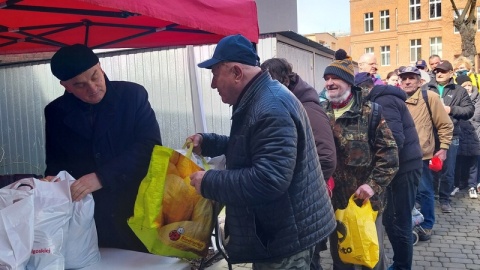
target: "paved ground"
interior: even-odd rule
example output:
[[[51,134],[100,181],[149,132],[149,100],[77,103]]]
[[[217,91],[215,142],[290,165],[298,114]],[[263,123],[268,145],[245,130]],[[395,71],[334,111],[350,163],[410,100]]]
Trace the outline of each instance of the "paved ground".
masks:
[[[480,199],[470,199],[466,190],[462,190],[452,200],[453,213],[447,214],[441,213],[439,206],[436,207],[437,218],[431,241],[425,242],[420,242],[414,247],[413,270],[432,270],[445,269],[449,270],[470,269],[480,269]],[[321,253],[322,261],[322,265],[325,270],[331,269],[331,261],[329,251],[325,251]],[[227,263],[222,260],[205,269],[212,270],[221,270],[228,269]],[[390,262],[393,256],[391,246],[386,236],[385,241],[385,249]],[[232,269],[239,270],[251,269],[251,264],[235,264]]]

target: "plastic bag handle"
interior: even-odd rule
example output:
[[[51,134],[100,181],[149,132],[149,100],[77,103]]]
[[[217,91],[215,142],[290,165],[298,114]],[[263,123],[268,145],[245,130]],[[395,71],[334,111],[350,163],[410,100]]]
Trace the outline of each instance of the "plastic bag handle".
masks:
[[[186,149],[186,153],[185,156],[190,159],[192,158],[193,152],[193,142],[191,139],[187,139],[182,147],[182,149]],[[202,155],[199,155],[200,158],[204,169],[206,171],[210,169],[210,166]]]
[[[349,200],[349,204],[351,203],[357,207],[360,208],[368,207],[368,206],[373,209],[371,205],[370,199],[368,199],[366,203],[365,203],[360,206],[359,207],[355,201],[356,197],[354,193],[353,196],[352,194]]]

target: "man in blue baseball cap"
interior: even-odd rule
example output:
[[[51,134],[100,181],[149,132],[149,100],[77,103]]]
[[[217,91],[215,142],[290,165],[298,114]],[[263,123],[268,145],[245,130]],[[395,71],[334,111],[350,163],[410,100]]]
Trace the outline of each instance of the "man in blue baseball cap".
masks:
[[[416,67],[421,70],[427,71],[428,73],[428,70],[427,65],[425,60],[421,59],[422,60],[418,60],[416,63]]]
[[[262,71],[259,65],[259,58],[252,43],[241,35],[226,36],[218,43],[212,58],[199,64],[201,68],[211,69],[213,75],[211,87],[218,90],[223,102],[232,105],[232,124],[230,136],[208,133],[196,134],[189,137],[193,142],[195,153],[210,157],[226,154],[226,170],[211,170],[194,173],[190,177],[191,183],[202,196],[227,205],[225,234],[229,239],[226,246],[230,263],[253,262],[253,269],[309,269],[315,245],[328,237],[334,230],[336,226],[333,210],[322,173],[308,116],[299,100],[282,83],[272,79],[268,71]]]

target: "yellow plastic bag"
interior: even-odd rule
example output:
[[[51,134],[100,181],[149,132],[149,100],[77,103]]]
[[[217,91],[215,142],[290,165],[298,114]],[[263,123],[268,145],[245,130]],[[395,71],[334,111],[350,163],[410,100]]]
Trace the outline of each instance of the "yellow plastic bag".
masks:
[[[193,258],[206,257],[214,224],[213,219],[213,202],[197,194],[195,188],[191,186],[189,176],[194,172],[203,170],[187,157],[180,154],[172,149],[161,146],[155,146],[152,155],[148,172],[140,184],[134,208],[134,216],[127,221],[130,227],[151,253],[159,255],[186,258]],[[191,155],[191,149],[186,153]]]
[[[360,207],[354,202],[354,195],[352,195],[346,208],[336,210],[335,214],[337,222],[338,248],[339,256],[343,263],[347,263],[366,266],[372,268],[379,262],[379,246],[375,222],[378,212],[373,210],[369,200],[365,204]]]

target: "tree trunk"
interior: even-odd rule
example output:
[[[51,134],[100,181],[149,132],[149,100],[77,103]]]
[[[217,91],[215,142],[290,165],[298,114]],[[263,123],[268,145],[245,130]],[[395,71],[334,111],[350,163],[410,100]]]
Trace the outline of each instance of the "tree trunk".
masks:
[[[462,55],[468,58],[473,62],[471,63],[475,63],[475,56],[477,53],[475,42],[476,31],[475,26],[476,25],[470,26],[468,26],[464,24],[460,29],[459,31],[461,36],[462,46]]]
[[[461,37],[462,45],[462,55],[470,59],[473,64],[475,71],[476,67],[475,57],[477,53],[475,42],[475,37],[477,32],[476,25],[477,18],[476,17],[476,0],[468,0],[465,7],[460,14],[458,10],[454,0],[450,0],[456,16],[454,20],[454,25],[459,31]]]

